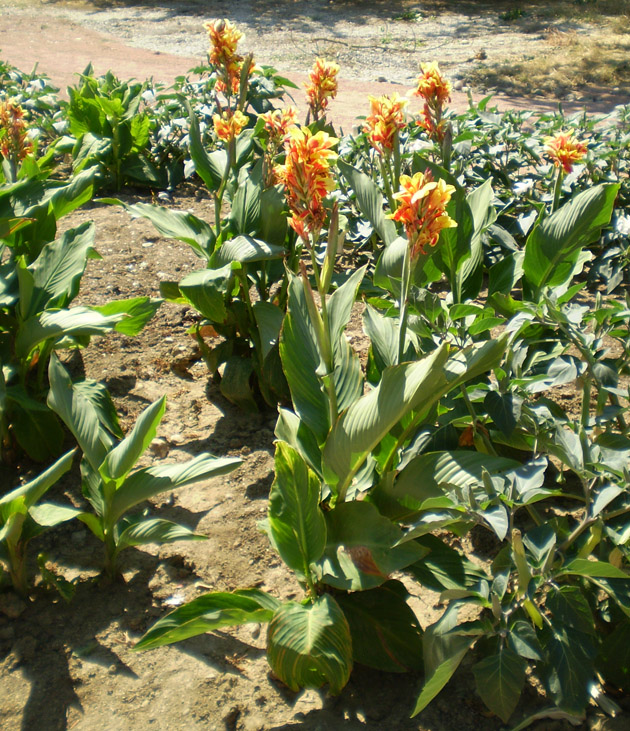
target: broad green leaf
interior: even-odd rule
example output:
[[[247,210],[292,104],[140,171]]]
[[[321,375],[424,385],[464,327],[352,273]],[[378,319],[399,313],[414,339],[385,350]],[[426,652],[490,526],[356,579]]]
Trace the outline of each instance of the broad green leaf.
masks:
[[[44,246],[39,256],[29,268],[32,272],[35,290],[29,313],[33,315],[46,307],[65,306],[78,294],[80,282],[88,258],[101,258],[94,249],[94,225],[88,221],[77,228],[66,231],[61,238]]]
[[[556,544],[556,533],[552,526],[544,523],[528,531],[523,538],[523,542],[525,546],[531,553],[537,566],[541,568],[545,565]]]
[[[299,453],[313,471],[321,478],[321,452],[316,437],[306,424],[302,421],[292,412],[286,409],[278,408],[279,414],[274,433],[281,440],[288,444]]]
[[[233,262],[250,263],[282,258],[285,253],[284,247],[270,244],[247,235],[240,235],[226,242],[216,249],[210,260],[210,266],[216,269],[227,266]]]
[[[70,469],[75,452],[74,449],[65,454],[49,467],[32,480],[25,484],[0,497],[0,509],[3,515],[8,515],[11,510],[11,506],[20,502],[26,510],[34,506],[50,487],[56,483],[64,473]]]
[[[403,261],[408,247],[408,242],[405,238],[397,237],[385,248],[377,262],[373,278],[374,285],[381,287],[389,291],[396,297],[400,297],[401,282]]]
[[[231,472],[242,463],[240,459],[228,457],[218,458],[206,453],[202,453],[190,461],[178,464],[158,465],[138,470],[132,473],[115,493],[111,504],[110,519],[113,523],[134,506],[160,493]]]
[[[493,224],[497,217],[495,209],[492,203],[494,195],[490,178],[465,197],[472,215],[473,225],[473,230],[470,240],[470,256],[466,257],[458,270],[459,288],[462,300],[473,299],[478,296],[482,284],[483,268],[483,243],[482,236],[489,226]]]
[[[367,305],[363,315],[364,328],[366,335],[370,338],[372,355],[379,373],[388,367],[396,365],[398,357],[398,328],[395,320],[382,315],[375,309]]]
[[[285,198],[277,187],[265,189],[262,193],[261,200],[261,206],[260,229],[258,233],[261,239],[269,243],[282,246],[285,242],[288,226],[285,212],[286,208]]]
[[[520,418],[521,412],[522,400],[518,396],[511,392],[507,393],[501,393],[493,390],[488,392],[484,400],[484,406],[490,416],[497,427],[507,438],[511,435],[517,424]]]
[[[190,245],[198,256],[208,260],[212,254],[215,245],[216,239],[211,227],[203,220],[186,211],[175,210],[149,204],[141,203],[130,205],[117,199],[107,198],[100,202],[123,206],[132,216],[145,218],[151,222],[162,236],[169,238],[174,238]]]
[[[249,236],[257,236],[260,226],[262,184],[252,182],[250,177],[245,182],[240,184],[232,201],[232,205],[229,219],[234,233]]]
[[[295,411],[299,418],[311,429],[320,444],[324,442],[330,426],[328,398],[324,393],[322,383],[317,374],[322,363],[318,348],[316,335],[311,322],[306,301],[303,282],[297,277],[289,275],[288,313],[285,317],[280,340],[280,352],[283,368],[288,382]]]
[[[195,170],[211,192],[215,192],[219,190],[223,179],[228,173],[227,164],[227,155],[225,151],[219,149],[209,154],[205,149],[202,142],[199,129],[199,124],[196,115],[190,106],[188,107],[190,123],[189,133],[190,147],[190,154],[195,166]]]
[[[239,356],[233,356],[226,359],[220,385],[220,392],[230,401],[246,412],[254,413],[258,412],[258,406],[255,400],[251,382],[254,371],[252,359]]]
[[[601,561],[593,561],[586,559],[577,558],[564,565],[556,575],[575,575],[596,578],[608,578],[625,580],[630,582],[630,575],[609,563]]]
[[[338,413],[343,412],[362,396],[364,383],[359,356],[350,345],[343,332],[333,343],[334,366],[333,381],[335,390]]]
[[[44,527],[52,527],[76,518],[81,514],[81,510],[70,506],[59,505],[52,503],[40,503],[35,505],[29,510],[29,514],[38,525]]]
[[[439,621],[426,629],[423,642],[424,650],[425,682],[411,716],[415,716],[425,708],[440,692],[448,682],[475,641],[478,637],[471,635],[447,635],[446,633],[455,626],[457,608],[454,605],[452,610],[448,609]]]
[[[616,687],[628,692],[630,691],[630,622],[627,618],[626,621],[619,623],[605,639],[602,646],[600,656],[597,662],[597,667],[608,683],[613,683]]]
[[[353,306],[355,302],[357,293],[365,275],[367,264],[353,273],[344,284],[335,291],[328,300],[327,305],[327,311],[329,323],[331,341],[334,342],[341,337],[350,319]]]
[[[510,627],[507,639],[510,646],[516,653],[522,657],[533,660],[539,661],[543,661],[542,649],[535,631],[530,623],[524,620],[516,620]]]
[[[70,309],[45,311],[41,315],[32,317],[25,321],[21,326],[15,342],[16,356],[21,359],[25,359],[33,349],[43,341],[51,339],[53,342],[67,336],[85,336],[101,334],[113,330],[117,324],[124,318],[123,314],[105,316],[90,307],[74,307]]]
[[[145,518],[141,516],[134,519],[123,519],[117,526],[119,534],[116,544],[116,554],[127,547],[155,543],[168,543],[183,540],[206,540],[207,536],[199,534],[182,525],[167,520],[156,518]]]
[[[326,522],[319,506],[320,498],[320,482],[318,477],[312,472],[299,454],[286,443],[280,441],[276,443],[275,464],[275,478],[269,495],[268,518],[270,539],[285,563],[303,580],[311,577],[312,573],[311,565],[321,557],[326,544]]]
[[[399,527],[381,515],[375,507],[367,502],[352,501],[337,504],[334,509],[325,513],[327,536],[325,551],[318,563],[318,570],[322,581],[336,588],[351,591],[359,591],[379,586],[389,579],[390,574],[422,559],[427,551],[415,542],[398,545],[403,534]]]
[[[397,234],[394,222],[386,217],[383,208],[383,199],[380,189],[369,176],[360,172],[339,158],[337,165],[342,174],[349,184],[356,196],[358,208],[373,226],[386,247],[396,238]]]
[[[389,581],[379,587],[365,591],[340,594],[337,599],[347,619],[351,632],[354,661],[387,672],[402,672],[422,670],[422,630],[414,613],[405,600],[407,593],[403,584],[397,581]]]
[[[200,312],[202,316],[215,323],[223,323],[227,317],[227,311],[225,305],[225,297],[231,289],[231,283],[233,275],[231,266],[228,264],[218,269],[206,269],[194,272],[183,278],[179,284],[180,292],[192,306]]]
[[[474,564],[461,553],[447,545],[435,535],[425,535],[415,541],[427,552],[422,560],[408,567],[407,571],[413,575],[415,579],[428,588],[437,592],[454,589],[470,590],[479,586],[480,582],[489,581],[490,577],[479,567]]]
[[[64,436],[61,426],[53,413],[42,403],[29,395],[20,384],[8,386],[4,394],[5,410],[15,438],[22,449],[35,461],[42,462],[59,454],[62,448]]]
[[[113,445],[114,441],[109,432],[101,426],[97,405],[79,389],[75,389],[68,374],[54,354],[50,361],[48,370],[50,385],[50,389],[47,401],[50,408],[58,415],[75,437],[80,448],[94,470],[98,470],[107,453]]]
[[[263,359],[266,358],[271,349],[277,344],[284,318],[284,314],[280,308],[270,302],[264,301],[259,301],[254,303],[252,308],[258,329],[261,343]]]
[[[285,603],[276,610],[269,624],[267,639],[268,661],[275,675],[294,691],[304,688],[317,688],[328,682],[331,694],[339,694],[348,681],[352,668],[352,645],[349,627],[342,610],[332,596],[325,594],[307,606],[292,602]]]
[[[527,240],[523,265],[524,274],[531,286],[538,292],[544,287],[557,287],[564,284],[571,275],[581,249],[597,240],[601,230],[610,220],[615,199],[619,189],[619,184],[604,184],[591,187],[575,196],[559,209],[534,227]]]
[[[118,439],[122,439],[124,435],[120,427],[116,410],[109,392],[104,384],[87,378],[86,380],[73,382],[73,389],[80,394],[91,403],[96,411],[97,417],[101,425],[112,435]]]
[[[164,396],[146,408],[140,415],[130,433],[113,449],[107,455],[100,467],[99,471],[104,480],[113,481],[118,484],[122,482],[155,437],[160,423],[166,409],[166,397]]]
[[[492,475],[498,475],[518,467],[519,463],[509,458],[492,456],[471,451],[458,450],[447,452],[436,452],[424,453],[411,460],[398,475],[392,487],[380,486],[375,492],[374,502],[388,515],[398,520],[411,521],[428,501],[448,495],[453,487],[469,488],[481,483],[484,468]]]
[[[116,324],[114,329],[119,332],[128,336],[134,336],[138,334],[155,314],[163,301],[159,298],[141,297],[137,297],[125,300],[115,300],[101,306],[97,306],[93,307],[94,310],[106,316],[121,314],[126,316]]]
[[[416,363],[404,363],[386,370],[379,385],[350,406],[335,423],[326,442],[323,453],[323,470],[326,481],[337,494],[344,494],[354,476],[369,454],[398,422],[410,411],[418,410],[437,399],[443,391],[446,379],[442,369],[448,357],[448,348],[443,346]]]
[[[489,709],[507,723],[518,703],[525,683],[526,662],[514,652],[508,648],[502,647],[497,654],[486,657],[472,667],[475,678],[477,690],[483,701]]]
[[[236,626],[252,622],[261,623],[270,621],[279,603],[270,595],[257,589],[246,589],[229,593],[221,592],[205,594],[178,608],[154,624],[133,648],[136,651],[151,649],[176,642],[227,626]]]

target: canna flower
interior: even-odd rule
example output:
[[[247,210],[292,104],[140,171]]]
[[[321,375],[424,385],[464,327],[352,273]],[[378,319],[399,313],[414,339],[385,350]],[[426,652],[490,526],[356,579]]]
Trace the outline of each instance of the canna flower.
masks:
[[[326,211],[322,201],[335,186],[330,171],[330,162],[335,160],[337,156],[332,147],[339,141],[322,131],[313,134],[307,127],[295,127],[289,130],[285,146],[286,150],[286,163],[276,167],[276,175],[285,188],[285,195],[291,212],[290,225],[303,240],[308,245],[310,233],[317,236],[325,221]]]
[[[443,107],[446,103],[450,101],[450,95],[452,88],[451,83],[441,75],[438,63],[433,62],[420,65],[421,73],[417,79],[417,87],[413,94],[422,98],[432,107]]]
[[[220,115],[216,113],[213,117],[214,130],[218,138],[224,142],[228,143],[237,137],[248,122],[248,117],[239,110],[234,111],[227,109]]]
[[[583,158],[587,151],[586,145],[578,141],[572,132],[562,132],[553,137],[548,137],[544,140],[545,144],[544,151],[556,166],[562,166],[565,173],[571,173],[574,163],[580,162]]]
[[[395,91],[391,97],[386,96],[376,97],[370,96],[371,113],[366,119],[364,130],[367,134],[371,145],[380,155],[385,155],[393,150],[394,140],[397,132],[405,126],[403,109],[409,101],[401,98]]]
[[[403,223],[409,243],[412,262],[424,251],[426,246],[435,246],[443,229],[457,226],[456,222],[448,216],[445,209],[450,200],[455,188],[441,179],[435,182],[429,173],[424,174],[420,172],[412,176],[401,175],[400,181],[402,189],[393,196],[399,203],[398,209],[387,217]]]
[[[337,77],[340,68],[338,64],[317,58],[309,75],[310,84],[305,84],[307,100],[312,115],[315,120],[319,119],[320,113],[326,110],[330,100],[335,98],[338,90]]]
[[[215,87],[218,92],[230,94],[237,94],[239,90],[243,57],[237,54],[237,44],[244,36],[228,19],[221,19],[204,24],[212,47],[208,53],[209,63],[220,69],[220,77],[217,81]],[[254,67],[252,62],[247,74],[251,74]]]
[[[445,104],[450,101],[450,95],[452,88],[451,83],[441,75],[438,64],[432,61],[428,64],[421,64],[421,73],[417,80],[417,87],[413,93],[424,100],[424,107],[417,124],[425,129],[431,139],[441,142],[444,138],[446,127],[442,119],[443,111]]]
[[[272,146],[276,147],[283,143],[287,136],[291,128],[297,126],[298,113],[295,107],[290,106],[283,109],[275,109],[259,115],[259,117],[264,123],[264,129],[267,133],[269,142]]]
[[[4,101],[0,102],[0,154],[7,160],[17,162],[23,160],[32,150],[32,143],[28,138],[27,124],[24,118],[24,113],[21,107],[9,99]]]

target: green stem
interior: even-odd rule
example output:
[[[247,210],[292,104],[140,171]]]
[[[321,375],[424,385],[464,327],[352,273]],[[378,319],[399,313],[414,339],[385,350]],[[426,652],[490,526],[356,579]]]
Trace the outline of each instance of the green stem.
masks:
[[[399,305],[399,329],[398,358],[397,363],[400,364],[404,360],[407,320],[408,297],[410,282],[411,266],[409,245],[405,250],[403,261],[401,283],[401,289]]]
[[[496,451],[488,436],[484,432],[483,430],[477,430],[476,421],[476,413],[468,395],[465,387],[462,383],[460,387],[460,391],[467,409],[472,419],[472,425],[473,435],[480,435],[484,444],[490,455],[497,456]]]
[[[393,187],[397,192],[400,188],[400,179],[402,167],[401,161],[400,142],[399,131],[396,131],[394,136],[393,147],[394,175],[393,182]]]
[[[383,157],[380,157],[380,168],[387,200],[392,213],[396,210],[396,206],[391,185],[389,167],[389,161],[384,159]]]
[[[590,375],[586,374],[583,379],[581,412],[581,423],[584,429],[588,429],[590,417],[590,406],[592,382]]]
[[[553,201],[552,208],[551,212],[553,213],[558,209],[560,202],[562,190],[562,184],[564,175],[562,167],[559,166],[557,172],[554,186]]]

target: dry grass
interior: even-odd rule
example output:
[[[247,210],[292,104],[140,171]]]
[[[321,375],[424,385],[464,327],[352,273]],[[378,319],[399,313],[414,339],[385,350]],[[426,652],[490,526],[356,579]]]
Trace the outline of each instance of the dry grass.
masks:
[[[550,50],[534,57],[491,65],[487,64],[479,65],[468,74],[468,81],[475,86],[487,89],[498,89],[518,95],[543,95],[561,98],[568,93],[587,94],[597,89],[608,88],[623,92],[630,91],[630,35],[622,34],[599,33],[595,35],[583,36],[575,32],[564,32],[552,29],[545,34]]]

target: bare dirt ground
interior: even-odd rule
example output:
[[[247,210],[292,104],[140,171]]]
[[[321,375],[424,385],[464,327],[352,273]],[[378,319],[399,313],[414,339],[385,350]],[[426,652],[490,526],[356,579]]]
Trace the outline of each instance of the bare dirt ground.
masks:
[[[266,511],[267,494],[273,478],[273,411],[246,416],[220,397],[186,332],[195,315],[184,308],[165,304],[142,334],[132,339],[121,335],[97,339],[70,366],[108,384],[126,429],[146,405],[166,393],[169,406],[160,430],[161,445],[150,459],[183,460],[201,451],[241,456],[244,464],[233,474],[178,492],[150,506],[153,512],[183,523],[208,536],[208,540],[124,552],[124,583],[106,586],[94,581],[101,568],[101,545],[78,523],[46,534],[30,552],[46,551],[52,563],[79,588],[70,606],[40,585],[28,604],[7,593],[0,596],[0,725],[1,729],[101,731],[207,729],[359,730],[498,731],[503,725],[485,711],[465,668],[427,710],[414,720],[408,718],[423,678],[412,675],[393,676],[358,667],[338,699],[311,690],[294,695],[271,677],[264,657],[265,631],[256,625],[212,634],[144,654],[132,653],[133,644],[155,619],[174,606],[205,591],[258,585],[282,598],[299,595],[300,590],[256,526]],[[202,18],[228,16],[247,28],[246,48],[254,51],[258,60],[293,74],[305,74],[315,54],[336,49],[349,95],[336,101],[348,119],[362,113],[358,96],[392,87],[393,80],[409,86],[419,60],[436,59],[455,74],[480,47],[491,53],[510,53],[516,37],[473,15],[427,18],[442,34],[394,18],[409,4],[312,2],[207,2],[201,16],[198,4],[104,7],[2,2],[2,57],[26,69],[36,59],[58,83],[65,83],[91,59],[100,73],[111,66],[122,76],[155,76],[166,81],[190,68],[205,53],[206,41],[200,25]],[[179,278],[201,265],[185,245],[162,239],[146,221],[132,220],[122,209],[94,204],[64,219],[64,228],[93,219],[102,261],[90,261],[82,286],[81,302],[94,303],[141,294],[157,295],[160,280]],[[173,205],[209,219],[212,207],[204,193],[185,187],[177,191]],[[442,611],[435,594],[423,593],[412,600],[422,626],[435,621]],[[627,728],[627,717],[611,721],[593,712],[582,728],[615,731]],[[56,497],[81,504],[76,471],[60,487]],[[523,708],[532,711],[543,702],[533,687],[524,696]],[[561,722],[542,721],[534,729],[565,729]],[[472,560],[487,560],[483,547],[476,546]],[[127,201],[150,200],[150,196],[129,195]]]

